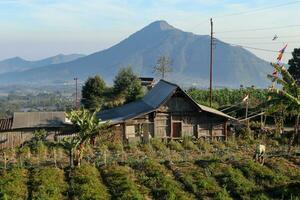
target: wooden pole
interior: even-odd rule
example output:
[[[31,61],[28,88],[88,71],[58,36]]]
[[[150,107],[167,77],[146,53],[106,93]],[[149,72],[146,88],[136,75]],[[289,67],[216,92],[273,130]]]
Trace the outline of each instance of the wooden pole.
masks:
[[[211,27],[211,34],[210,49],[210,108],[212,105],[212,82],[213,74],[212,76],[213,70],[213,22],[211,17],[210,21]]]
[[[78,78],[76,77],[74,78],[75,82],[75,91],[76,89],[75,94],[75,108],[78,109],[78,87],[77,89],[78,85]]]
[[[247,127],[249,130],[249,123],[248,114],[249,100],[249,96],[248,99],[246,101],[246,109],[245,117],[246,119]]]

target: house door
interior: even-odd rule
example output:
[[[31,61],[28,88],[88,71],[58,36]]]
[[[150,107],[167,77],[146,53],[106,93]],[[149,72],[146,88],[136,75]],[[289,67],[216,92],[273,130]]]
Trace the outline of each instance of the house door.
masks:
[[[172,137],[181,137],[181,122],[173,122],[172,125]]]

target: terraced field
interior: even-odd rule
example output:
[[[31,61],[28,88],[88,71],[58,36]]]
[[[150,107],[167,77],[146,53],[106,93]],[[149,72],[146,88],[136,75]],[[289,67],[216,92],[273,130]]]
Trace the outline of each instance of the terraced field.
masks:
[[[236,150],[235,154],[229,153],[207,154],[199,151],[200,147],[192,151],[177,151],[165,146],[162,151],[154,148],[150,150],[145,147],[125,151],[126,156],[122,155],[122,162],[116,161],[105,164],[90,163],[85,161],[82,165],[71,170],[67,167],[56,167],[48,165],[41,165],[32,167],[15,165],[6,170],[1,170],[0,187],[0,199],[25,200],[56,200],[60,199],[83,200],[104,200],[108,199],[127,200],[153,199],[164,200],[216,199],[300,199],[300,167],[298,157],[268,157],[264,166],[256,163],[248,156],[241,156],[241,150]],[[134,151],[138,151],[138,159],[127,159]],[[144,152],[146,156],[141,156]]]

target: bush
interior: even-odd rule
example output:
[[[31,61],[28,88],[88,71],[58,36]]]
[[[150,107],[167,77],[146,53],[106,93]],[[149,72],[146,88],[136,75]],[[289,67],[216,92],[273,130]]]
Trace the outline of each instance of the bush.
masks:
[[[198,150],[197,146],[194,144],[190,137],[184,137],[183,140],[182,147],[183,145],[184,149],[193,150]]]
[[[114,167],[108,167],[104,170],[103,171],[103,177],[106,182],[109,186],[110,191],[112,195],[113,199],[122,200],[140,200],[144,199],[142,195],[139,191],[137,185],[133,182],[130,170],[126,167],[116,166],[112,166]]]
[[[227,166],[220,177],[222,184],[227,186],[228,190],[236,197],[242,199],[249,199],[252,192],[253,193],[255,191],[256,187],[254,183],[248,180],[244,177],[242,173],[239,169],[235,169],[230,166]]]
[[[179,152],[184,150],[184,149],[180,143],[174,140],[173,140],[169,142],[168,145],[171,150],[179,151]]]
[[[24,169],[14,168],[7,172],[3,172],[1,175],[0,182],[0,199],[7,200],[5,199],[20,200],[26,200],[28,197],[27,183],[28,181],[28,171]]]
[[[162,139],[160,138],[152,138],[150,142],[153,148],[157,151],[165,151],[167,147],[166,146],[162,141]]]
[[[64,178],[64,171],[60,169],[56,168],[46,167],[47,168],[35,169],[32,173],[31,187],[32,189],[32,200],[56,200],[67,199],[66,194],[68,186]]]
[[[199,149],[205,152],[209,152],[212,151],[213,148],[211,144],[210,143],[205,141],[199,140],[198,142],[197,140],[197,145]]]
[[[244,174],[249,178],[255,181],[260,184],[262,183],[267,186],[276,184],[286,182],[288,178],[278,173],[273,172],[272,170],[265,166],[262,166],[258,163],[253,162],[255,161],[249,160],[248,162],[244,163],[239,163],[239,167]]]
[[[121,141],[114,141],[116,142],[112,142],[108,144],[108,149],[112,151],[123,151],[123,145]]]
[[[222,196],[226,197],[228,197],[224,199],[231,199],[227,191],[222,189],[218,184],[216,180],[210,174],[205,172],[204,168],[200,168],[195,166],[191,163],[179,163],[173,165],[171,164],[167,165],[169,169],[171,169],[173,173],[178,180],[183,183],[183,184],[187,190],[195,194],[197,197],[200,196],[206,199],[205,197],[209,198],[216,197],[216,195],[219,195],[221,199]]]
[[[88,165],[83,165],[74,169],[71,173],[71,181],[73,197],[74,200],[105,200],[109,199],[109,195],[107,190],[103,183],[102,184],[101,178],[99,172],[94,166]]]
[[[132,164],[133,168],[136,169],[139,173],[138,177],[141,182],[149,188],[150,188],[154,199],[182,200],[191,199],[192,199],[190,195],[184,192],[180,186],[167,172],[163,166],[151,160],[145,160],[145,161],[137,163]]]

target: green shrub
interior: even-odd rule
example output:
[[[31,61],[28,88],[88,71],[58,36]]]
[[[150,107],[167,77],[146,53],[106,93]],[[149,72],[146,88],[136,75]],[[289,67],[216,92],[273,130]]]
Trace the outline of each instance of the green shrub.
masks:
[[[67,199],[66,196],[67,189],[68,187],[66,181],[65,183],[64,175],[64,171],[60,169],[56,168],[47,167],[43,168],[34,169],[32,173],[31,187],[32,189],[32,200],[56,200]]]
[[[132,164],[133,168],[137,170],[138,172],[138,177],[141,182],[149,188],[151,189],[151,193],[154,199],[182,200],[191,199],[192,199],[190,195],[183,191],[179,183],[172,178],[167,172],[163,166],[151,160],[145,160],[145,161]]]
[[[103,183],[102,183],[100,175],[98,170],[94,166],[88,165],[81,165],[83,166],[76,167],[71,173],[71,181],[73,197],[74,200],[105,200],[109,199],[109,195],[107,190]]]
[[[28,197],[27,183],[28,181],[28,171],[24,169],[14,168],[9,171],[1,174],[0,173],[1,178],[0,179],[0,199],[3,200],[9,199],[14,200],[26,200]]]
[[[110,166],[103,170],[103,177],[108,185],[113,198],[113,199],[122,200],[140,200],[144,199],[142,195],[139,191],[137,185],[132,181],[133,177],[130,175],[131,173],[128,167],[114,166]]]
[[[167,147],[166,146],[162,141],[162,139],[160,138],[152,138],[150,142],[153,148],[157,151],[165,151]]]
[[[114,141],[116,142],[112,142],[108,144],[108,149],[112,151],[123,151],[123,143],[120,141]]]
[[[219,194],[221,198],[221,195],[227,195],[229,199],[230,197],[227,191],[223,191],[221,187],[218,184],[214,177],[212,177],[210,173],[206,173],[205,168],[200,168],[193,165],[193,163],[177,163],[179,164],[168,165],[168,168],[171,169],[173,173],[178,180],[183,183],[183,184],[187,190],[193,193],[198,197],[202,197],[205,199],[204,197],[211,198],[218,194]]]
[[[222,184],[227,186],[228,190],[236,197],[243,199],[249,199],[252,192],[254,192],[256,188],[255,184],[244,177],[242,172],[238,169],[235,169],[230,166],[229,166],[225,168],[222,175],[220,176]]]
[[[249,178],[255,181],[260,184],[262,183],[266,185],[267,186],[276,184],[286,182],[288,178],[284,176],[279,173],[276,173],[267,167],[266,166],[262,166],[258,163],[253,162],[255,161],[250,160],[247,162],[243,163],[239,163],[239,167],[244,174]]]
[[[205,152],[209,152],[212,151],[213,148],[211,144],[210,143],[205,141],[199,140],[198,142],[197,140],[197,145],[199,149]]]
[[[182,146],[185,148],[183,149],[194,150],[198,150],[197,146],[194,144],[190,137],[184,137],[183,139]]]
[[[179,151],[183,151],[184,149],[180,143],[174,140],[173,140],[169,142],[168,145],[171,150]]]

